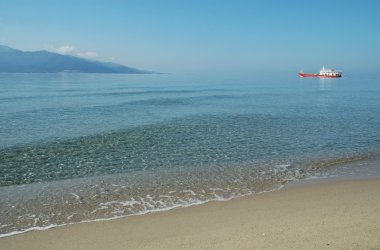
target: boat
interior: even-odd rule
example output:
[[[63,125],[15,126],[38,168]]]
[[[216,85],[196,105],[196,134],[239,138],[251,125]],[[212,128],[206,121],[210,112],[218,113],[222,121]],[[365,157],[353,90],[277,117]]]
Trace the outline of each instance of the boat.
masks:
[[[326,78],[338,78],[342,76],[342,72],[334,69],[326,68],[323,66],[319,73],[320,74],[314,73],[304,73],[303,70],[297,74],[301,77],[309,77]]]

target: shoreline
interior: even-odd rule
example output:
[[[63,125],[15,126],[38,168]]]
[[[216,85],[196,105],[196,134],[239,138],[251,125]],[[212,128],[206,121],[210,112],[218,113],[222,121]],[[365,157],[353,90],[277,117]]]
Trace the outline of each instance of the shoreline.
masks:
[[[6,249],[104,249],[108,248],[117,249],[174,249],[187,248],[200,249],[204,248],[213,249],[244,249],[248,248],[271,249],[281,248],[286,249],[318,249],[326,247],[349,249],[380,249],[380,177],[371,179],[347,180],[327,180],[286,186],[281,190],[238,198],[227,201],[214,201],[195,206],[136,216],[131,216],[110,220],[73,224],[41,231],[31,231],[24,233],[0,238],[0,247]]]

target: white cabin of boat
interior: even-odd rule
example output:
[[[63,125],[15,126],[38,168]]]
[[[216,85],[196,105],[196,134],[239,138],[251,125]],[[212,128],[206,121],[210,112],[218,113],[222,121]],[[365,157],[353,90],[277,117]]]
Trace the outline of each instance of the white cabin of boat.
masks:
[[[325,68],[324,65],[320,71],[319,75],[326,76],[341,77],[341,72],[337,70],[328,68]]]

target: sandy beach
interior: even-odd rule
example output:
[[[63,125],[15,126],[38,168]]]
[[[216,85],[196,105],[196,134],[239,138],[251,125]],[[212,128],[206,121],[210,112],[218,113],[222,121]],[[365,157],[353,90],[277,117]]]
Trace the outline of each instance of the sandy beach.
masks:
[[[333,181],[290,186],[279,191],[272,192],[240,198],[225,202],[212,202],[202,205],[139,216],[134,216],[108,221],[85,223],[59,227],[43,231],[34,231],[0,239],[0,249],[7,249],[380,249],[380,179],[368,180]]]

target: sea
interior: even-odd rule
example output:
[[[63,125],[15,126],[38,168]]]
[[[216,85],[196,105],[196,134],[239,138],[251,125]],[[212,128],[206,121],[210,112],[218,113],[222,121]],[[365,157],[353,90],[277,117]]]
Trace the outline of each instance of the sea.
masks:
[[[216,200],[223,201],[238,197],[276,190],[288,183],[308,178],[324,178],[330,176],[380,176],[380,77],[363,75],[351,76],[347,74],[337,79],[299,78],[295,72],[268,74],[258,72],[244,75],[172,74],[91,74],[69,73],[45,74],[0,74],[0,237],[75,223],[111,219],[190,206]]]

